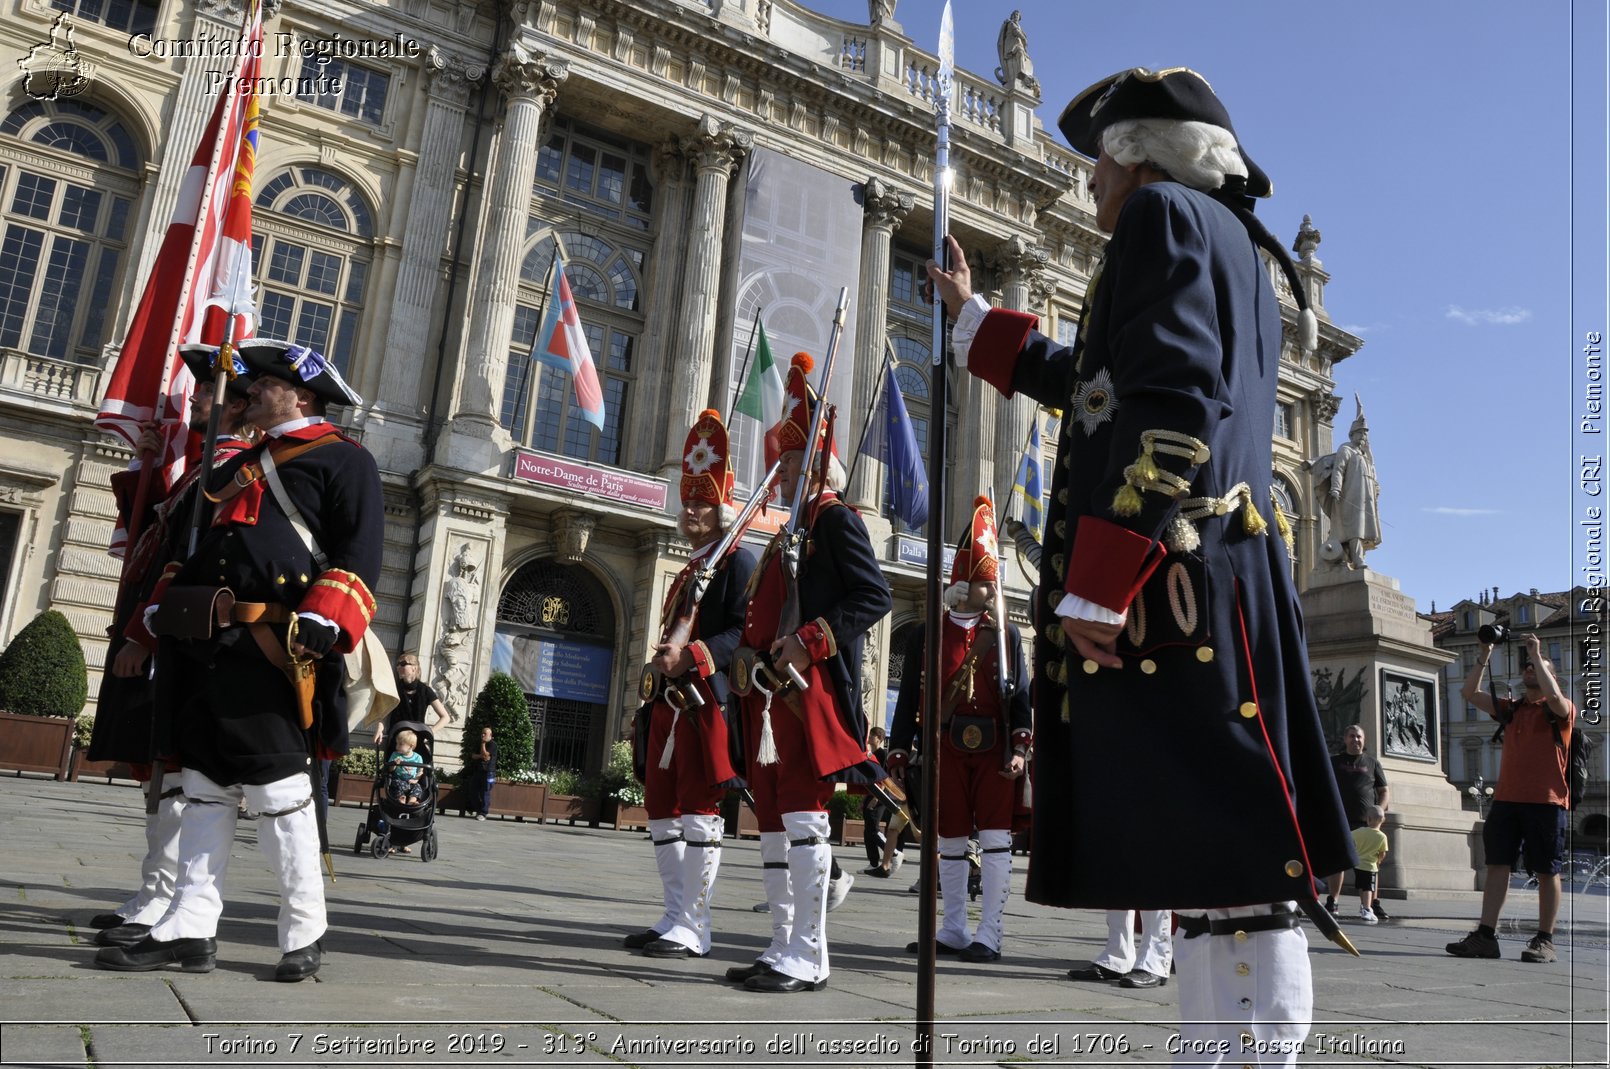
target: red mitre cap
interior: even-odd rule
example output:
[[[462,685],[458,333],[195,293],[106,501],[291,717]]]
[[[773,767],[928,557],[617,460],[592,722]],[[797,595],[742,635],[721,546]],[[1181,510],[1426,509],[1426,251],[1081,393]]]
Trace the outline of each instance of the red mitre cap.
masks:
[[[684,449],[680,495],[682,502],[701,501],[714,505],[730,505],[735,476],[731,469],[727,431],[716,409],[707,409],[702,412],[690,431]]]
[[[952,565],[951,584],[977,581],[996,582],[998,575],[998,538],[993,504],[987,496],[981,495],[975,499],[967,537],[960,544]]]
[[[793,357],[785,383],[782,417],[773,431],[778,453],[805,450],[807,445],[807,428],[816,397],[806,378],[814,368],[814,360],[808,353],[800,352]]]

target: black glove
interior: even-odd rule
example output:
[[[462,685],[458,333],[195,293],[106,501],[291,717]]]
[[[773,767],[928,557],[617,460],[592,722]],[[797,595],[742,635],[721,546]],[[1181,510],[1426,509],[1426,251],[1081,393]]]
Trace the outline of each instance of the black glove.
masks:
[[[316,658],[322,658],[333,646],[339,634],[336,628],[313,619],[301,614],[298,618],[298,627],[295,641],[310,655]]]

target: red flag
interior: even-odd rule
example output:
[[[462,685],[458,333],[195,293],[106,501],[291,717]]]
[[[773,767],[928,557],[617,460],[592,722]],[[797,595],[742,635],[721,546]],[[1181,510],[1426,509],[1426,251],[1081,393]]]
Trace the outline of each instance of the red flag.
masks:
[[[222,343],[227,312],[219,311],[212,322],[203,322],[204,307],[221,292],[231,294],[250,279],[250,198],[256,139],[256,88],[259,75],[262,31],[260,4],[253,2],[246,13],[234,76],[225,83],[181,186],[176,206],[112,372],[95,426],[135,444],[141,423],[155,418],[163,424],[163,446],[156,461],[165,491],[184,473],[189,400],[195,382],[183,362],[174,358],[182,339]],[[126,531],[115,531],[110,551],[120,556],[126,543]]]
[[[576,398],[583,418],[602,432],[606,423],[603,396],[590,350],[564,269],[563,257],[555,255],[555,286],[531,354],[534,359],[571,374]]]

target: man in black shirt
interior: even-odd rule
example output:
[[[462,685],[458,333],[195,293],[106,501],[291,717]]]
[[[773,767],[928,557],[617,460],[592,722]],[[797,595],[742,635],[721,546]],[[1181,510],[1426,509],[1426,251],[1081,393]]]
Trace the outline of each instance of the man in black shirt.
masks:
[[[464,774],[464,784],[471,793],[477,820],[484,820],[489,811],[493,782],[496,776],[497,745],[493,740],[493,730],[489,725],[481,729],[480,747],[473,754]]]
[[[1344,751],[1332,756],[1332,766],[1350,829],[1356,829],[1366,825],[1364,814],[1367,806],[1376,805],[1386,812],[1390,791],[1384,772],[1378,760],[1364,751],[1366,736],[1361,724],[1352,724],[1345,729],[1343,737]],[[1339,872],[1329,877],[1326,906],[1332,913],[1336,912],[1336,897],[1340,891],[1345,873]],[[1380,910],[1378,899],[1375,913],[1380,920],[1390,919]]]
[[[399,699],[398,705],[384,721],[376,724],[373,742],[377,747],[403,722],[425,723],[423,716],[428,709],[434,713],[436,719],[428,726],[437,729],[456,717],[449,713],[432,688],[420,679],[420,667],[417,654],[407,653],[400,655],[396,664]]]

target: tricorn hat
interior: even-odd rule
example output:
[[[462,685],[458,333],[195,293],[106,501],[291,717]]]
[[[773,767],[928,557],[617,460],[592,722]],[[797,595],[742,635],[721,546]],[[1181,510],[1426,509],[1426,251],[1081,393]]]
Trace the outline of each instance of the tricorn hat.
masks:
[[[1164,119],[1199,122],[1221,127],[1236,137],[1238,149],[1248,171],[1243,192],[1250,197],[1268,197],[1272,192],[1272,183],[1241,146],[1228,113],[1204,77],[1189,68],[1179,67],[1156,71],[1137,67],[1108,76],[1076,95],[1058,118],[1058,126],[1074,151],[1095,160],[1101,152],[1101,134],[1109,125],[1126,120]],[[1233,177],[1226,182],[1241,182]]]
[[[220,347],[203,343],[188,343],[180,346],[179,356],[198,383],[205,382],[212,383],[216,374],[214,363]],[[229,379],[227,392],[231,397],[245,399],[253,380],[253,372],[245,366],[238,352],[232,354],[234,373]]]
[[[998,538],[993,504],[988,496],[980,495],[975,499],[968,529],[960,543],[952,565],[951,583],[971,583],[975,581],[996,582],[998,575]]]
[[[680,497],[683,502],[702,501],[716,506],[731,505],[735,475],[731,467],[727,431],[717,410],[707,409],[702,412],[690,431],[683,451]]]
[[[362,405],[362,399],[344,380],[330,359],[308,347],[282,340],[253,338],[240,342],[236,352],[254,375],[274,377],[309,390],[322,401],[332,404]]]

